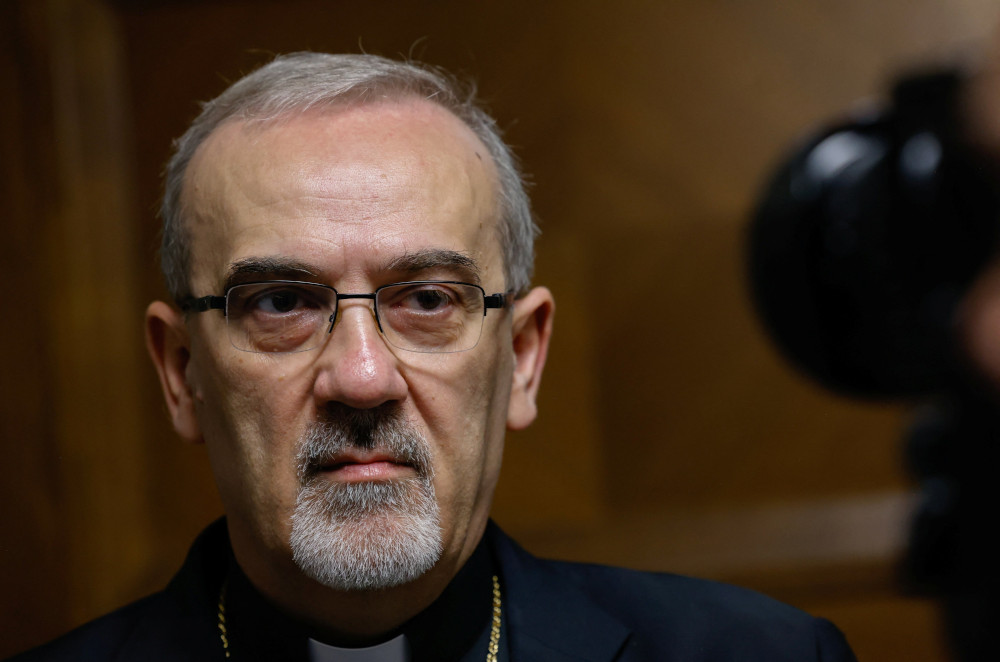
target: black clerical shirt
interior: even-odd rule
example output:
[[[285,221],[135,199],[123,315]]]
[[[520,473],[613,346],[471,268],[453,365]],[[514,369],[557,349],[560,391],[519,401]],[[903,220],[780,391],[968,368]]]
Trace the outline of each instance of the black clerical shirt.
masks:
[[[482,662],[486,659],[493,613],[493,575],[497,573],[496,564],[488,547],[481,541],[470,558],[435,602],[408,622],[362,649],[347,648],[335,641],[327,641],[285,613],[260,593],[245,575],[234,558],[230,557],[225,601],[227,636],[232,662],[261,662],[277,660],[292,662],[350,662]],[[508,660],[504,623],[502,622],[498,661]]]

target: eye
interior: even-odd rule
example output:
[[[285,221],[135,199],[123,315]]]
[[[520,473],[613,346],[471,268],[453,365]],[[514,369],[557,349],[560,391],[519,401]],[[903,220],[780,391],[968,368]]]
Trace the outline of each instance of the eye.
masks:
[[[301,298],[298,293],[291,290],[279,290],[261,294],[254,303],[257,307],[263,311],[269,313],[287,313],[292,311],[299,305]]]
[[[445,314],[451,315],[460,310],[464,310],[471,296],[464,291],[468,287],[460,284],[428,283],[418,283],[416,284],[403,284],[383,289],[380,295],[382,307],[389,307],[401,315],[439,316]]]
[[[481,290],[473,285],[461,283],[429,282],[403,283],[382,288],[379,293],[377,303],[381,315],[392,324],[396,322],[413,323],[440,323],[447,320],[460,319],[482,309]]]
[[[433,311],[443,307],[451,303],[451,298],[445,290],[438,288],[428,288],[415,291],[410,294],[404,302],[404,304],[413,306],[424,311]]]
[[[420,352],[449,352],[467,349],[475,345],[482,327],[484,313],[482,289],[475,285],[457,282],[427,281],[393,284],[380,289],[375,301],[383,333],[389,343],[402,349]]]
[[[236,317],[251,315],[258,317],[286,317],[328,307],[330,294],[328,289],[306,284],[268,283],[256,283],[237,286],[232,289],[229,296],[229,313]]]

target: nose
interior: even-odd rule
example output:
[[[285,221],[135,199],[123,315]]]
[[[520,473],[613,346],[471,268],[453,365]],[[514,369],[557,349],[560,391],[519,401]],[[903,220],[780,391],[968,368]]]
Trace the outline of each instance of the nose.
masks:
[[[391,401],[399,401],[406,397],[408,386],[401,372],[398,360],[379,333],[372,309],[367,302],[341,302],[340,311],[331,335],[317,360],[315,379],[313,388],[317,406],[322,407],[332,401],[357,409],[369,409]]]

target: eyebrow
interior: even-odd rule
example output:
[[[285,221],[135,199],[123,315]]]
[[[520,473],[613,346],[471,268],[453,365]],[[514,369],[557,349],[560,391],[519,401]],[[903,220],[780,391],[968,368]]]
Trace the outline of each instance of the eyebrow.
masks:
[[[412,275],[427,270],[444,268],[458,272],[458,277],[478,285],[480,281],[480,270],[476,261],[467,254],[457,251],[441,249],[423,249],[400,256],[392,259],[383,266],[384,271],[396,272],[408,275]]]
[[[321,277],[314,267],[304,262],[291,258],[276,256],[266,257],[247,257],[236,261],[228,267],[222,290],[227,292],[231,287],[245,283],[261,280],[305,280],[317,281]],[[383,271],[399,273],[409,277],[424,271],[444,268],[457,272],[456,277],[478,285],[481,279],[479,266],[473,258],[462,252],[443,249],[425,249],[408,253],[390,260],[382,266]]]
[[[295,259],[280,257],[248,257],[236,261],[229,266],[224,282],[224,291],[228,291],[233,286],[257,280],[290,280],[315,279],[319,276],[310,265]]]

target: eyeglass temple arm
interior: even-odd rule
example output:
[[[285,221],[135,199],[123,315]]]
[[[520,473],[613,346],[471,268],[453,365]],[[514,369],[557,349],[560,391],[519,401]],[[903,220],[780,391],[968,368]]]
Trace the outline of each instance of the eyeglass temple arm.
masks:
[[[484,317],[486,314],[486,309],[501,309],[506,307],[510,302],[511,298],[510,294],[500,293],[489,295],[485,295],[484,300],[485,304],[484,309]]]
[[[181,302],[180,306],[182,311],[187,312],[203,312],[214,309],[219,309],[225,311],[226,305],[226,298],[223,296],[217,296],[209,295],[197,299],[189,297]]]

